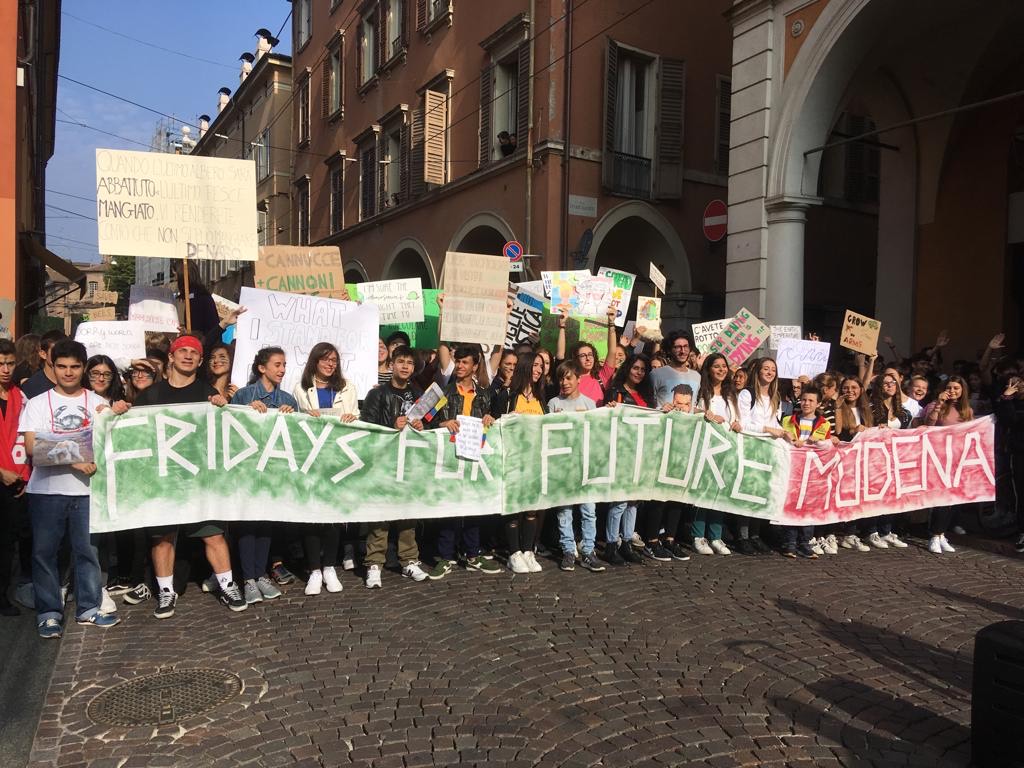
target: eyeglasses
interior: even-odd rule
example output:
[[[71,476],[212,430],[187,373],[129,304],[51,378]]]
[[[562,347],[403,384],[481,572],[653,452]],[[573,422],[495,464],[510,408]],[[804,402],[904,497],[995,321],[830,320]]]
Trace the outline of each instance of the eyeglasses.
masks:
[[[687,344],[674,344],[672,347],[673,350],[687,350],[689,349],[689,345]]]
[[[134,378],[142,378],[155,379],[155,374],[151,371],[140,369],[133,369],[131,372],[131,376]]]
[[[593,353],[580,351],[577,355],[578,358],[592,358],[594,357]]]
[[[90,371],[88,375],[90,380],[110,380],[114,377],[111,372]]]
[[[319,363],[329,366],[338,366],[338,360],[334,358],[322,358]]]

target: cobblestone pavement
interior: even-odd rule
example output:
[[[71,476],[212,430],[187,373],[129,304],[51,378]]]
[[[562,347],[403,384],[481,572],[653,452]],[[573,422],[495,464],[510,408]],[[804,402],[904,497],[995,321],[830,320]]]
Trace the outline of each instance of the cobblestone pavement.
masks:
[[[388,572],[381,591],[368,591],[349,573],[342,594],[306,598],[300,584],[288,587],[284,598],[233,615],[191,587],[172,620],[156,621],[150,603],[123,610],[123,625],[106,631],[72,626],[63,641],[33,747],[32,766],[372,766],[391,768],[438,765],[537,766],[965,766],[969,762],[971,659],[975,631],[996,620],[1024,618],[1024,561],[976,551],[934,557],[917,545],[903,551],[849,552],[817,562],[719,556],[594,573],[563,573],[546,560],[543,574],[519,576],[455,572],[442,582],[415,584]],[[243,679],[243,692],[223,706],[175,725],[129,729],[94,725],[86,714],[87,704],[101,689],[137,676],[199,667],[227,670]]]

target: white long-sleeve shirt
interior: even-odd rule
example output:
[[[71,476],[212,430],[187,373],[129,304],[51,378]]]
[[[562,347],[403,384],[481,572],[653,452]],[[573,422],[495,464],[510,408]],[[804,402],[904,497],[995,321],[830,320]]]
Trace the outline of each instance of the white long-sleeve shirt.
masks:
[[[770,398],[766,395],[762,395],[755,403],[751,391],[745,389],[739,393],[738,400],[740,415],[740,419],[744,432],[752,434],[765,434],[764,427],[779,428],[782,414],[781,405],[772,411]]]

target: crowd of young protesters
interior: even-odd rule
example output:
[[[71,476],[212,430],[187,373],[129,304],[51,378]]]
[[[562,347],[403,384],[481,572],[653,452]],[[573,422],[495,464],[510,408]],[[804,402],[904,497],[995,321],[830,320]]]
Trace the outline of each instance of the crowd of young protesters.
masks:
[[[479,345],[441,344],[438,349],[416,350],[401,331],[379,341],[378,384],[361,399],[342,371],[340,350],[326,341],[312,348],[293,393],[280,388],[289,360],[281,347],[265,347],[251,362],[249,383],[241,389],[230,383],[233,347],[220,339],[242,309],[216,323],[208,310],[199,335],[153,336],[146,355],[122,371],[105,355],[88,357],[84,346],[55,331],[0,342],[0,615],[19,613],[9,596],[36,612],[40,637],[61,637],[70,583],[76,622],[107,628],[119,622],[115,597],[132,606],[151,601],[156,619],[171,619],[190,576],[232,612],[278,598],[302,574],[305,596],[342,592],[344,571],[358,571],[366,588],[381,588],[389,564],[411,581],[440,580],[460,567],[483,574],[541,572],[547,563],[567,572],[686,560],[692,555],[765,555],[776,550],[786,557],[812,559],[841,552],[906,548],[907,515],[887,515],[817,528],[773,526],[757,519],[679,504],[633,499],[498,516],[484,515],[432,521],[401,520],[371,524],[305,524],[265,521],[162,526],[99,536],[89,532],[89,477],[97,470],[94,463],[31,467],[36,434],[72,435],[88,428],[103,409],[121,414],[136,406],[196,403],[336,417],[394,428],[459,430],[459,415],[480,418],[485,427],[512,413],[528,416],[626,406],[694,413],[729,430],[787,442],[796,449],[851,440],[866,428],[944,427],[994,413],[997,419],[997,474],[1007,479],[1004,502],[1015,506],[1020,527],[1017,551],[1024,551],[1024,361],[1004,354],[1002,334],[992,338],[977,362],[942,363],[946,335],[925,351],[903,358],[886,338],[891,358],[856,356],[847,365],[809,379],[780,380],[774,358],[760,355],[736,369],[721,354],[700,355],[685,332],[672,332],[659,342],[619,337],[609,310],[604,360],[590,342],[567,345],[563,316],[554,351],[529,342],[484,353]],[[926,547],[934,554],[954,552],[950,538],[969,509],[946,506],[928,512]],[[433,382],[443,387],[447,402],[429,423],[406,416],[410,408]]]

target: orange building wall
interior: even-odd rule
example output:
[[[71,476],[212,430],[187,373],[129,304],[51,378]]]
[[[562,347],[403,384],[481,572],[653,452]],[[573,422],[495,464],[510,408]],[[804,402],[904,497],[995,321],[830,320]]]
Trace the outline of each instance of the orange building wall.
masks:
[[[5,0],[0,6],[0,50],[5,61],[9,62],[1,68],[6,75],[0,79],[0,134],[0,298],[18,299],[16,275],[17,233],[16,209],[17,165],[16,145],[17,129],[17,88],[15,76],[17,61],[18,4],[10,0]],[[18,332],[12,323],[12,333]]]

